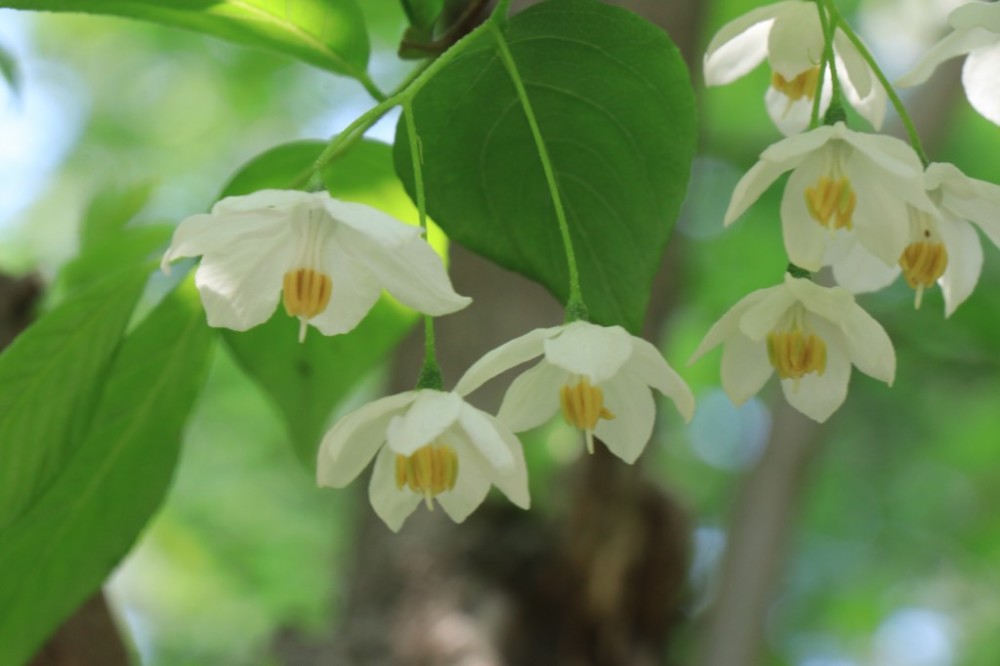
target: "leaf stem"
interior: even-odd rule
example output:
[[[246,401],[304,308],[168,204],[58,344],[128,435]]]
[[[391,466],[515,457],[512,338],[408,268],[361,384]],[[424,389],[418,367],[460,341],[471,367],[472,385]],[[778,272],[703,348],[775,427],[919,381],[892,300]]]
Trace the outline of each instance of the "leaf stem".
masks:
[[[356,77],[359,82],[371,96],[374,99],[379,102],[386,100],[388,96],[383,92],[371,78],[367,71],[364,71]]]
[[[843,106],[843,95],[836,67],[836,60],[833,46],[835,33],[840,16],[832,12],[828,15],[824,12],[821,0],[817,0],[817,9],[824,38],[824,51],[822,71],[829,67],[831,86],[831,99],[824,118],[824,123],[830,125],[845,120],[846,116]],[[820,96],[823,90],[819,87]]]
[[[523,81],[503,34],[497,24],[492,24],[493,32],[501,61],[506,68],[517,93],[534,141],[539,158],[545,175],[563,243],[569,272],[569,297],[566,305],[567,321],[586,318],[586,311],[581,292],[577,265],[569,229],[560,193],[548,152]]]
[[[930,162],[924,150],[914,124],[898,95],[867,47],[846,21],[843,20],[841,15],[833,0],[823,0],[826,4],[832,18],[839,21],[842,30],[869,66],[884,89],[890,101],[897,112],[907,133],[911,146],[920,158],[924,166],[927,166]]]
[[[407,98],[403,104],[403,118],[406,126],[414,178],[414,185],[420,226],[426,236],[427,228],[426,201],[422,169],[422,151],[416,128],[412,103],[412,98]],[[442,390],[443,386],[442,372],[436,358],[436,348],[434,322],[433,317],[424,315],[424,332],[425,342],[424,359],[418,382],[417,388],[428,388]]]

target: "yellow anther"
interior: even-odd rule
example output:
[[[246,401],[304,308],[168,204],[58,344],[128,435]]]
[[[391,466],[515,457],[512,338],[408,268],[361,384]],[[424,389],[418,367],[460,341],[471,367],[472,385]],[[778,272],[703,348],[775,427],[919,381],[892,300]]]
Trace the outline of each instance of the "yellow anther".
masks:
[[[777,72],[772,72],[771,86],[794,102],[805,98],[812,102],[815,96],[818,83],[820,68],[816,66],[798,75],[789,81]]]
[[[440,444],[430,444],[419,449],[410,456],[396,455],[396,485],[399,490],[408,487],[412,491],[425,497],[428,508],[433,508],[432,498],[455,487],[458,471],[458,458],[454,450],[449,446]]]
[[[853,214],[856,206],[857,198],[849,180],[845,177],[841,177],[835,180],[827,176],[822,176],[812,188],[805,188],[805,199],[809,214],[824,227],[835,231],[842,228],[851,229]]]
[[[329,276],[312,269],[302,268],[285,273],[283,284],[283,300],[285,309],[289,316],[311,319],[325,310],[329,302],[332,291],[332,282]]]
[[[604,407],[604,399],[602,390],[592,385],[587,377],[583,377],[575,386],[564,385],[560,391],[560,399],[563,416],[567,423],[587,433],[588,450],[593,453],[592,434],[599,419],[611,420],[615,418],[614,414]]]
[[[899,261],[905,278],[910,287],[916,289],[915,307],[919,309],[922,299],[922,294],[925,287],[932,286],[943,274],[947,268],[948,260],[947,252],[944,244],[927,240],[912,243],[906,247]]]
[[[826,366],[826,345],[821,338],[813,334],[805,335],[800,329],[781,332],[771,332],[767,338],[767,349],[770,362],[781,379],[792,379],[797,381],[807,374],[813,372],[823,376]]]

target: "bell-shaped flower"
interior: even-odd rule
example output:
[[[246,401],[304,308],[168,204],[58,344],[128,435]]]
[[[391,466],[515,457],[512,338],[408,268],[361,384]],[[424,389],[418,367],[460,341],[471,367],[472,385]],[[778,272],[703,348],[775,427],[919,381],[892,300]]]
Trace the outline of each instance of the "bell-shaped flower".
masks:
[[[269,320],[281,298],[287,314],[300,319],[300,340],[310,324],[328,336],[353,330],[373,306],[384,288],[405,305],[428,315],[443,315],[462,309],[472,301],[454,292],[441,260],[422,236],[420,228],[407,225],[367,205],[333,199],[327,192],[263,190],[244,196],[227,197],[216,203],[210,214],[193,215],[180,223],[161,265],[166,273],[170,262],[179,257],[203,256],[195,277],[210,325],[243,331]]]
[[[704,75],[708,86],[728,84],[750,72],[766,59],[772,71],[771,83],[765,95],[767,109],[778,128],[786,135],[798,133],[807,128],[816,94],[821,94],[821,111],[829,104],[831,86],[829,69],[824,76],[824,91],[817,90],[824,49],[824,37],[816,3],[809,0],[787,0],[756,8],[723,26],[710,41],[704,60]],[[876,130],[881,128],[886,109],[887,95],[871,69],[856,47],[841,30],[837,28],[834,39],[835,67],[847,100]]]
[[[925,211],[934,211],[922,185],[922,165],[917,155],[906,143],[888,136],[854,132],[840,122],[784,139],[766,149],[758,161],[737,184],[724,219],[726,225],[733,223],[783,173],[791,171],[781,202],[781,216],[785,249],[791,261],[806,270],[817,271],[823,266],[827,247],[839,235],[848,235],[850,242],[858,242],[888,265],[894,265],[908,243],[909,231],[907,203]]]
[[[397,531],[422,500],[432,510],[436,501],[455,522],[462,522],[483,502],[491,485],[495,485],[517,506],[527,509],[529,504],[526,464],[520,442],[510,429],[496,418],[469,405],[458,394],[430,389],[420,389],[382,398],[364,406],[341,419],[324,437],[318,454],[317,477],[318,485],[339,488],[346,486],[375,458],[374,467],[369,486],[369,497],[375,511],[392,531]]]
[[[606,327],[580,321],[555,327],[536,329],[491,351],[470,367],[455,387],[457,394],[466,395],[502,372],[541,356],[539,362],[516,378],[506,393],[497,417],[517,433],[543,424],[560,411],[567,422],[585,433],[588,451],[593,452],[593,437],[602,440],[610,451],[629,464],[637,459],[652,435],[655,416],[655,405],[650,389],[654,388],[671,398],[685,420],[690,420],[694,410],[694,397],[687,385],[667,363],[660,352],[649,342],[631,335],[619,326]]]
[[[838,283],[856,293],[878,290],[888,285],[902,272],[907,282],[916,291],[915,304],[919,309],[924,289],[939,283],[943,294],[947,317],[974,291],[983,263],[983,251],[974,225],[978,226],[993,243],[1000,248],[1000,186],[968,177],[951,163],[932,163],[925,171],[924,182],[929,198],[937,206],[934,214],[909,206],[910,226],[909,242],[896,265],[887,266],[859,245],[853,247],[841,257],[832,261],[834,276]]]
[[[958,56],[968,54],[963,66],[962,77],[963,86],[972,108],[994,123],[1000,125],[1000,25],[1000,4],[993,2],[969,2],[954,9],[947,19],[953,31],[932,47],[911,71],[897,81],[899,87],[908,87],[924,83],[942,62]]]
[[[734,404],[740,405],[759,391],[774,373],[778,374],[785,397],[793,407],[818,422],[826,421],[846,399],[852,364],[865,373],[891,385],[895,372],[895,355],[891,342],[882,326],[855,303],[853,295],[842,287],[824,288],[805,278],[796,278],[786,274],[783,284],[755,291],[738,302],[711,328],[692,357],[692,362],[720,344],[724,345],[721,367],[722,386]]]

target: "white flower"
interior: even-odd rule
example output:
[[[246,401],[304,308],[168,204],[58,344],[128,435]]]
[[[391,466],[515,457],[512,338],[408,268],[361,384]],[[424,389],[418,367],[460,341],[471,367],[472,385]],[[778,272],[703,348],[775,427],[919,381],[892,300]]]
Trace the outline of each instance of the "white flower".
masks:
[[[896,82],[898,86],[907,87],[925,82],[942,62],[961,55],[969,54],[963,66],[962,79],[965,91],[971,105],[981,114],[994,123],[1000,125],[1000,35],[1000,2],[970,2],[953,10],[947,20],[955,30],[930,49],[912,70]]]
[[[692,362],[720,344],[724,345],[721,368],[722,386],[737,406],[759,391],[774,372],[778,373],[785,397],[793,407],[818,422],[824,422],[845,401],[852,364],[865,373],[891,385],[895,372],[895,354],[890,340],[881,326],[854,302],[853,294],[841,287],[825,288],[805,279],[786,275],[783,284],[753,292],[732,307],[710,330],[692,357]]]
[[[496,485],[514,504],[526,509],[529,505],[527,472],[521,444],[514,434],[496,418],[469,405],[458,394],[423,388],[387,397],[368,404],[341,419],[324,437],[318,454],[317,477],[319,485],[339,488],[347,485],[375,458],[369,489],[370,500],[375,511],[391,530],[397,531],[422,500],[431,510],[435,500],[454,521],[461,522],[483,502],[491,485]]]
[[[406,306],[430,315],[448,314],[467,306],[471,299],[455,294],[440,258],[421,236],[421,229],[405,224],[369,206],[332,199],[327,192],[264,190],[245,196],[228,197],[216,203],[210,214],[193,215],[180,223],[162,263],[164,272],[175,258],[203,255],[195,278],[210,325],[242,331],[269,320],[282,293],[286,312],[300,319],[300,340],[310,323],[326,335],[342,334],[354,328],[375,304],[384,288]]]
[[[827,246],[839,235],[848,235],[890,266],[896,263],[908,242],[909,230],[907,203],[923,210],[934,211],[922,185],[922,166],[915,152],[905,143],[892,137],[850,131],[842,122],[831,126],[822,126],[803,134],[787,138],[767,148],[758,161],[737,184],[724,220],[725,225],[732,224],[783,172],[792,171],[784,190],[781,207],[784,243],[790,261],[806,270],[815,271],[823,266]]]
[[[816,3],[809,0],[786,0],[754,9],[722,27],[710,42],[704,59],[704,73],[707,86],[723,85],[743,76],[755,68],[766,58],[772,70],[771,84],[765,96],[767,109],[778,128],[787,135],[804,131],[808,125],[815,96],[824,47],[824,39]],[[834,39],[835,64],[847,101],[878,130],[882,126],[886,108],[886,93],[859,51],[841,30],[837,28]],[[821,111],[829,104],[830,90],[829,69],[825,76]]]
[[[550,419],[560,408],[567,422],[585,432],[588,450],[593,451],[593,439],[595,435],[617,456],[629,463],[636,461],[652,434],[656,409],[650,388],[655,388],[672,399],[685,420],[690,420],[694,409],[694,398],[689,388],[651,343],[629,334],[619,326],[606,327],[579,321],[564,325],[534,330],[491,351],[470,367],[455,387],[457,394],[466,395],[502,372],[540,356],[542,360],[517,378],[508,389],[497,417],[517,432],[537,427]]]
[[[910,231],[909,242],[897,265],[887,266],[860,246],[855,246],[842,257],[833,262],[834,276],[838,283],[856,293],[879,290],[889,284],[902,272],[910,286],[916,290],[916,307],[920,305],[923,290],[936,282],[942,287],[946,316],[950,316],[975,288],[983,263],[983,250],[972,222],[979,227],[995,245],[1000,246],[1000,186],[968,177],[953,165],[946,163],[933,163],[925,170],[924,183],[929,197],[936,207],[934,214],[910,207]]]

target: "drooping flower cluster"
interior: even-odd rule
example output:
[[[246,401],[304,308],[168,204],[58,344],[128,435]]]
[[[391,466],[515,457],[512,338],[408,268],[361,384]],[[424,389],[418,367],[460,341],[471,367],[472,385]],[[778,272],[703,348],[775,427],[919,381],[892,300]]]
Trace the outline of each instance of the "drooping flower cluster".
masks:
[[[748,294],[711,328],[694,358],[723,343],[722,384],[734,402],[741,403],[760,390],[770,376],[777,373],[789,404],[817,421],[825,421],[846,399],[850,365],[891,385],[896,363],[891,342],[882,327],[856,304],[852,295],[884,288],[901,273],[915,292],[915,305],[919,308],[924,291],[937,283],[942,289],[947,317],[971,294],[981,272],[983,253],[975,225],[995,244],[1000,245],[1000,186],[968,177],[952,164],[928,163],[913,147],[895,138],[850,130],[837,106],[847,100],[878,130],[886,97],[870,54],[831,5],[791,0],[758,8],[724,26],[710,43],[705,61],[706,84],[728,83],[767,58],[774,73],[768,95],[769,110],[783,133],[805,129],[810,110],[818,118],[829,104],[824,124],[771,145],[735,187],[723,224],[731,225],[781,176],[790,171],[781,202],[782,239],[791,264],[783,284]],[[942,60],[969,52],[963,79],[971,103],[984,115],[1000,125],[1000,4],[975,2],[957,8],[948,19],[955,31],[933,49],[902,82],[910,86],[925,80]],[[819,71],[839,82],[845,100],[826,98],[833,93],[816,90]],[[812,282],[808,276],[828,265],[839,287],[823,287]],[[776,118],[774,98],[785,95],[785,115]]]
[[[635,462],[653,433],[655,410],[651,387],[672,398],[685,420],[691,419],[695,404],[691,391],[654,346],[616,326],[608,327],[578,321],[561,326],[537,329],[490,352],[471,367],[452,392],[425,387],[373,401],[341,419],[323,438],[318,454],[317,475],[320,486],[344,487],[375,459],[368,492],[375,512],[394,532],[422,501],[431,509],[437,503],[454,521],[461,522],[484,500],[492,484],[518,506],[529,508],[527,469],[518,433],[541,425],[560,411],[568,424],[582,431],[589,451],[593,452],[596,437],[625,462]],[[310,324],[326,335],[346,333],[356,326],[375,303],[383,288],[407,306],[434,316],[462,309],[471,300],[455,293],[441,261],[418,230],[365,205],[334,200],[327,193],[266,190],[249,195],[222,199],[209,214],[191,216],[180,224],[161,265],[166,272],[174,258],[202,256],[195,278],[210,324],[242,331],[268,320],[281,299],[288,315],[300,319],[300,340]],[[465,396],[504,371],[538,357],[543,360],[512,382],[497,417],[479,410],[465,401]]]

